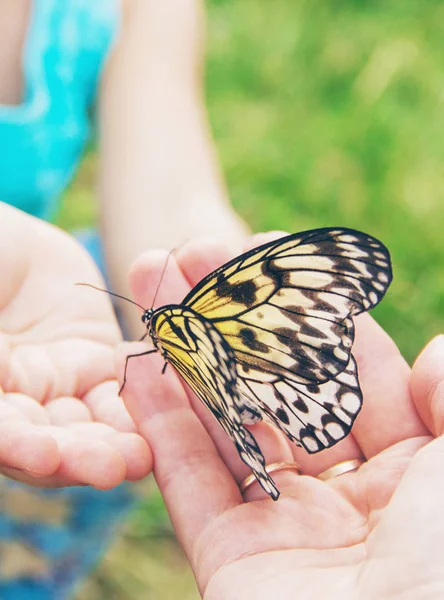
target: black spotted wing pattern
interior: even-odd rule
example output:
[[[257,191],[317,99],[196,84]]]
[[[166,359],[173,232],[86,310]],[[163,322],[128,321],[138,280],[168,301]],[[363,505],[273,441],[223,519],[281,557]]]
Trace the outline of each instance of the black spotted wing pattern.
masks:
[[[349,317],[370,309],[380,301],[392,279],[389,252],[379,241],[365,234],[349,229],[330,228],[315,230],[288,236],[261,246],[233,260],[207,276],[192,290],[182,303],[213,322],[234,350],[238,361],[242,364],[274,372],[278,375],[320,382],[329,380],[348,366],[353,338],[353,323]]]
[[[169,306],[155,311],[151,323],[153,339],[167,361],[173,365],[195,393],[213,414],[235,445],[242,460],[250,467],[265,491],[274,499],[279,498],[279,493],[272,479],[265,469],[265,460],[255,439],[242,422],[239,408],[242,403],[237,385],[237,369],[234,353],[217,329],[207,320],[190,310],[179,306]]]
[[[236,445],[242,460],[250,466],[262,486],[275,499],[279,493],[266,471],[264,458],[254,438],[244,425],[264,418],[280,428],[293,441],[311,453],[330,447],[348,434],[362,405],[356,362],[351,353],[354,335],[353,316],[370,309],[382,299],[392,279],[390,256],[384,245],[374,238],[358,231],[341,228],[326,228],[291,235],[263,245],[232,260],[204,278],[186,297],[181,305],[164,307],[154,312],[150,327],[150,333],[156,345],[215,416]]]
[[[241,414],[246,415],[243,421],[249,423],[251,406],[264,418],[284,431],[289,438],[310,453],[315,453],[332,446],[345,437],[349,433],[354,421],[362,406],[362,394],[359,386],[356,361],[352,355],[346,368],[334,378],[326,382],[316,383],[308,382],[302,384],[293,380],[260,370],[240,367],[240,373],[238,387],[247,403]],[[257,420],[258,416],[254,415],[252,420]]]

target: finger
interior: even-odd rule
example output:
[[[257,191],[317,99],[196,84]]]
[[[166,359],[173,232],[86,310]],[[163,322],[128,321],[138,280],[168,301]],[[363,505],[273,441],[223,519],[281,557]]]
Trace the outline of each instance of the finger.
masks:
[[[83,400],[89,411],[94,421],[109,425],[116,430],[124,432],[135,432],[135,426],[122,400],[118,395],[119,385],[116,380],[111,380],[102,383],[96,386],[84,396]]]
[[[14,390],[18,389],[23,393],[37,400],[42,404],[51,397],[67,394],[81,397],[95,385],[107,379],[111,379],[114,374],[111,370],[113,364],[114,350],[112,346],[93,340],[73,336],[66,339],[61,339],[45,345],[39,346],[33,344],[18,346],[14,352],[14,360],[10,360],[10,369],[8,385],[9,389]]]
[[[60,397],[45,403],[45,409],[48,417],[51,424],[60,426],[67,425],[74,422],[91,422],[92,418],[90,412],[83,402],[77,398],[71,397]]]
[[[22,411],[17,408],[6,403],[2,402],[2,399],[0,399],[0,421],[15,421],[26,422],[30,424],[32,423],[32,419],[28,414],[24,414]]]
[[[216,240],[199,239],[188,243],[179,249],[175,258],[186,280],[190,287],[194,287],[198,282],[211,272],[223,264],[229,261],[233,256],[233,251],[228,245]]]
[[[114,360],[114,346],[91,340],[74,338],[65,340],[49,345],[46,353],[51,365],[51,369],[62,375],[55,385],[55,389],[51,390],[53,396],[58,396],[67,393],[76,397],[82,398],[93,388],[104,381],[113,379],[115,375],[113,370]],[[29,356],[28,360],[34,360],[35,352]],[[70,373],[70,377],[62,377]]]
[[[247,239],[245,247],[245,251],[248,251],[257,247],[268,243],[289,235],[288,232],[283,231],[279,230],[273,230],[271,231],[258,233],[251,236]]]
[[[69,431],[81,440],[84,439],[89,440],[92,438],[96,441],[100,441],[104,442],[118,452],[125,462],[127,480],[138,480],[147,475],[152,471],[153,463],[153,459],[151,451],[145,440],[138,434],[117,431],[112,427],[103,423],[78,423],[69,424]]]
[[[1,421],[0,426],[0,464],[5,467],[16,469],[24,471],[23,478],[41,477],[53,474],[59,466],[60,456],[58,447],[51,435],[31,424],[23,421]]]
[[[179,539],[187,552],[191,553],[195,541],[207,523],[228,509],[243,501],[237,486],[200,421],[191,408],[183,386],[172,368],[161,375],[163,360],[159,355],[131,359],[128,364],[127,384],[123,392],[126,405],[139,430],[153,451],[155,476]],[[121,347],[119,352],[121,370],[125,360],[125,348]],[[134,344],[133,347],[140,348],[143,344]]]
[[[332,447],[314,454],[308,454],[305,449],[293,445],[293,454],[295,459],[301,468],[301,473],[316,477],[325,471],[338,464],[344,462],[363,458],[363,452],[351,433],[345,438]]]
[[[111,489],[124,481],[126,474],[126,469],[124,461],[119,452],[109,444],[100,440],[96,441],[94,427],[90,427],[88,438],[82,437],[64,428],[49,426],[47,429],[56,441],[58,445],[61,459],[59,468],[52,480],[52,486],[74,485],[85,484],[104,490]]]
[[[190,287],[194,287],[203,278],[208,274],[220,266],[232,259],[235,255],[232,247],[219,241],[211,239],[201,239],[191,241],[179,249],[175,256],[178,263]],[[274,231],[265,233],[257,234],[247,238],[245,244],[244,252],[250,250],[262,244],[278,239],[287,234],[279,231]]]
[[[427,435],[427,430],[419,416],[411,397],[409,384],[410,380],[410,369],[393,341],[371,316],[364,314],[355,319],[356,335],[353,351],[358,363],[359,379],[364,398],[363,407],[353,427],[353,435],[366,457],[370,458],[385,449],[403,440],[413,437]]]
[[[129,360],[126,376],[128,383],[131,379],[132,394],[127,393],[125,388],[124,392],[125,402],[130,413],[137,422],[139,427],[143,427],[143,421],[145,417],[145,409],[152,410],[159,398],[163,402],[168,401],[168,410],[177,410],[184,407],[190,408],[187,393],[179,382],[176,375],[172,375],[172,368],[168,369],[164,377],[159,376],[165,362],[158,356],[148,356],[150,357]],[[133,269],[131,275],[131,284],[136,301],[143,305],[147,303],[147,298],[153,294],[153,280],[157,286],[168,255],[168,253],[159,251],[151,251],[140,258]],[[188,254],[183,247],[178,253],[181,258],[179,266],[176,256],[170,256],[168,266],[165,272],[157,297],[160,305],[166,302],[172,302],[168,294],[173,291],[176,301],[187,293],[189,286],[187,278],[181,269],[182,263],[182,257],[191,256],[196,259],[196,266],[201,258],[201,244],[197,255],[195,251],[196,245],[190,244],[190,250]],[[142,365],[153,372],[153,377],[161,383],[151,387],[149,393],[150,401],[149,406],[139,404],[137,400],[133,403],[132,398],[142,398],[144,387],[149,380],[148,370],[144,373]],[[130,374],[135,367],[135,360],[138,360],[140,376]],[[131,353],[143,352],[146,346],[135,346]],[[164,389],[167,383],[174,388],[175,392]],[[218,442],[222,436],[219,430],[216,436]],[[166,410],[166,407],[159,407],[159,411]],[[190,269],[194,266],[194,262],[190,262]],[[223,246],[218,246],[219,249],[223,252]],[[203,412],[198,408],[201,417]]]
[[[5,393],[1,398],[2,406],[7,405],[15,408],[31,422],[37,425],[42,425],[49,424],[49,418],[43,406],[33,398],[27,395],[19,393]]]
[[[444,335],[439,335],[432,340],[424,349],[419,356],[413,366],[411,380],[411,388],[413,400],[420,416],[427,428],[431,432],[436,436],[441,436],[444,432]]]
[[[155,298],[155,306],[161,306],[165,304],[180,303],[185,295],[189,290],[189,286],[182,274],[176,260],[175,255],[163,250],[152,250],[140,256],[132,268],[129,276],[130,286],[136,301],[143,306],[151,307]]]
[[[197,484],[192,486],[183,481],[181,462],[188,463],[199,450],[199,444],[187,459],[186,444],[182,453],[177,445],[164,446],[165,440],[156,422],[165,422],[165,432],[176,427],[176,415],[184,415],[184,421],[191,420],[195,429],[199,430],[192,412],[184,386],[179,380],[172,367],[168,368],[164,376],[160,375],[164,366],[164,361],[158,354],[145,357],[133,358],[128,361],[127,374],[127,385],[123,392],[125,403],[139,429],[152,446],[155,459],[155,472],[160,488],[165,491],[167,504],[173,515],[181,509],[174,504],[175,496],[166,491],[184,485],[192,494],[194,488],[200,490],[202,472],[198,469],[195,475]],[[169,255],[164,251],[150,251],[141,256],[134,266],[130,274],[130,284],[136,300],[140,304],[149,306],[152,301],[167,259],[168,263],[157,296],[156,305],[174,302],[180,302],[189,290],[189,284],[179,266],[175,255]],[[202,438],[201,444],[207,448],[208,459],[218,464],[228,482],[224,490],[225,494],[215,493],[219,498],[209,510],[217,512],[219,506],[226,507],[225,490],[233,489],[233,481],[225,467],[221,467],[221,460],[212,442],[205,434]],[[133,344],[131,354],[146,351],[147,345]],[[202,466],[203,477],[209,469],[205,462]],[[184,425],[183,436],[187,439],[188,435]],[[123,357],[120,353],[121,360],[120,369],[123,370],[122,365]],[[149,398],[149,402],[142,402],[143,398]],[[187,539],[186,527],[183,539]],[[239,499],[239,492],[236,487],[235,491]],[[119,351],[124,352],[124,344]],[[172,482],[171,486],[167,483],[171,478]],[[174,477],[176,470],[179,477]],[[169,504],[167,498],[173,499]],[[215,476],[219,482],[219,476]]]
[[[442,508],[444,500],[444,481],[443,476],[444,450],[444,437],[439,437],[421,448],[412,458],[391,500],[382,513],[379,521],[366,542],[368,552],[374,557],[397,557],[408,556],[407,552],[414,552],[414,563],[427,569],[429,565],[428,558],[432,547],[436,565],[441,564],[444,557],[442,546],[442,538],[444,534],[444,521],[442,517]],[[385,597],[386,591],[381,589],[381,594],[376,593],[376,597]],[[417,562],[422,559],[423,563]]]
[[[117,433],[112,440],[113,445],[118,451],[124,460],[126,467],[126,481],[138,481],[150,474],[153,470],[153,455],[150,447],[145,439],[141,436],[135,433]]]

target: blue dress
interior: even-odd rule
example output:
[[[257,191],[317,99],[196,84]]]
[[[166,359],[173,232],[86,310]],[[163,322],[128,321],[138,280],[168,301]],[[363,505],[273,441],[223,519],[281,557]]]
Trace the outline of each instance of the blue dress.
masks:
[[[100,76],[117,31],[119,15],[117,0],[32,0],[32,9],[23,54],[23,69],[24,83],[22,103],[16,106],[0,106],[0,199],[42,219],[49,220],[54,216],[61,193],[72,178],[90,134],[90,119]]]
[[[22,102],[16,106],[0,106],[0,199],[42,219],[51,220],[56,212],[60,194],[70,181],[91,133],[90,118],[101,73],[117,33],[120,14],[118,0],[32,0],[32,8],[23,55],[24,88]],[[121,518],[133,504],[135,497],[129,485],[123,484],[114,490],[105,492],[86,487],[78,487],[59,490],[40,490],[2,478],[0,482],[0,599],[5,600],[61,600],[71,596],[74,586],[88,571],[100,555],[112,536]]]

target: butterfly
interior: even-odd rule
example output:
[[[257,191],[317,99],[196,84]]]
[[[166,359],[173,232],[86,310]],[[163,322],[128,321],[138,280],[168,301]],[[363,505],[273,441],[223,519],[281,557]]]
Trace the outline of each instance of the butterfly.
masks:
[[[251,469],[263,489],[276,501],[280,493],[265,467],[265,459],[253,435],[246,426],[264,419],[276,426],[292,441],[312,453],[331,447],[349,433],[362,404],[356,361],[351,352],[354,336],[353,317],[374,307],[383,297],[392,279],[390,256],[384,245],[375,238],[355,230],[343,228],[323,228],[293,234],[257,247],[235,258],[209,274],[194,287],[181,303],[144,311],[141,318],[154,345],[152,352],[159,351],[167,363],[172,365],[211,412],[234,443],[241,458]]]

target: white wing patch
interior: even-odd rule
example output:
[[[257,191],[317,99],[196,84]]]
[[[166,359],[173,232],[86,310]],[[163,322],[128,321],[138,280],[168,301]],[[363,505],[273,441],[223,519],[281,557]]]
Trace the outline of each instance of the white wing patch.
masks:
[[[362,406],[362,396],[358,382],[356,362],[352,356],[347,368],[330,381],[317,385],[307,381],[305,385],[280,378],[249,368],[247,372],[241,368],[238,386],[243,396],[258,409],[261,415],[284,431],[288,437],[311,453],[316,452],[333,445],[348,435],[355,419]]]
[[[264,418],[281,429],[293,441],[311,453],[333,446],[349,433],[362,404],[356,363],[351,353],[354,336],[352,317],[375,306],[385,294],[392,277],[389,252],[378,240],[360,232],[342,228],[326,228],[291,235],[256,248],[232,260],[204,278],[186,297],[181,305],[163,307],[153,313],[149,330],[155,344],[214,415],[235,444],[241,458],[251,468],[262,487],[272,498],[277,499],[279,492],[265,468],[265,460],[254,438],[244,425]]]

